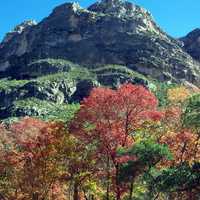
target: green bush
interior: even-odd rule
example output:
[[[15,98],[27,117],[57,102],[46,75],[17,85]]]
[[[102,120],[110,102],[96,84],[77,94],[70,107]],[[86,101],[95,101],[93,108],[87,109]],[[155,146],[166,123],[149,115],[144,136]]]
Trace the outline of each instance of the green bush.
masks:
[[[16,100],[13,104],[11,111],[12,116],[18,117],[29,116],[34,116],[44,120],[66,121],[70,121],[73,117],[75,112],[79,109],[79,104],[58,104],[51,102],[47,101],[43,101],[35,98],[28,98],[30,99],[26,99],[17,101]]]

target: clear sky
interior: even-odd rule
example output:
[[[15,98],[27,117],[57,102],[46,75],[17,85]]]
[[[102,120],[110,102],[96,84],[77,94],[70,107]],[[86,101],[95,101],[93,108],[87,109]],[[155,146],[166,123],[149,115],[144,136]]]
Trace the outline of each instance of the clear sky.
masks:
[[[183,36],[195,28],[200,27],[200,0],[129,0],[134,3],[135,3],[144,7],[151,12],[156,22],[160,25],[162,29],[172,36],[177,37]],[[56,6],[63,3],[70,2],[67,0],[1,0],[0,7],[0,40],[2,39],[6,32],[13,29],[14,26],[20,23],[25,20],[30,19],[34,19],[37,21],[39,21],[50,14],[51,10]],[[94,0],[74,0],[82,6],[85,7],[96,1]]]

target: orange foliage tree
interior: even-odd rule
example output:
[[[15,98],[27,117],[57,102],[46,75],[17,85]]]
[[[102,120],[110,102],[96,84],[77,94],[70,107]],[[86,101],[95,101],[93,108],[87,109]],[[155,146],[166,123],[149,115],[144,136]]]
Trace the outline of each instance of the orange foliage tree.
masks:
[[[107,181],[106,190],[106,198],[109,200],[110,190],[114,191],[117,200],[119,200],[124,189],[124,186],[119,183],[118,174],[119,176],[119,163],[123,161],[119,158],[118,160],[117,151],[119,147],[129,147],[133,145],[135,132],[140,128],[145,121],[155,121],[161,119],[161,113],[157,111],[158,102],[154,95],[142,86],[140,86],[129,84],[125,84],[116,90],[105,88],[97,88],[93,89],[89,97],[82,101],[80,110],[75,117],[73,123],[71,124],[70,131],[77,137],[87,145],[93,146],[95,155],[101,164],[98,172],[101,176],[105,175]],[[134,157],[128,159],[136,159]],[[122,159],[126,159],[128,158],[126,157]]]
[[[0,132],[2,137],[1,138],[1,155],[0,167],[1,179],[0,183],[1,193],[7,199],[30,199],[35,200],[44,199],[48,196],[53,199],[57,199],[54,197],[54,190],[58,190],[57,182],[59,182],[60,176],[65,172],[61,170],[62,162],[63,161],[62,157],[65,149],[62,143],[65,136],[65,127],[60,123],[50,123],[31,118],[26,118],[18,122],[13,124],[8,128],[1,126]]]
[[[192,94],[188,90],[183,87],[171,89],[168,92],[168,97],[171,104],[163,110],[164,115],[162,123],[162,133],[159,139],[160,142],[166,144],[169,148],[173,155],[174,159],[171,161],[164,162],[162,167],[170,170],[165,172],[165,176],[161,176],[163,180],[166,180],[166,183],[169,183],[170,179],[173,180],[168,188],[172,187],[170,199],[177,199],[179,195],[179,197],[183,199],[195,199],[200,186],[197,180],[200,178],[197,175],[199,159],[200,159],[200,137],[198,123],[198,119],[197,115],[199,107],[198,98],[194,98]],[[167,188],[167,185],[163,186]]]

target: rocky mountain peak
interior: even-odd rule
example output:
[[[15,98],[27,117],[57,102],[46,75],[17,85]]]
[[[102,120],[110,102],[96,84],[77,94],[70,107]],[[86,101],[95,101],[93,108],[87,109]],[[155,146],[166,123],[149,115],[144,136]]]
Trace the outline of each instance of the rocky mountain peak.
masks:
[[[102,0],[93,4],[87,9],[82,8],[76,3],[65,3],[55,8],[52,13],[37,24],[33,21],[27,21],[15,27],[12,32],[8,33],[0,45],[0,80],[1,84],[0,91],[0,119],[12,116],[37,115],[46,115],[46,108],[52,117],[55,111],[50,109],[60,107],[63,103],[80,101],[84,97],[88,95],[91,88],[95,86],[103,85],[115,88],[122,83],[128,82],[140,84],[156,89],[153,79],[169,83],[173,82],[199,86],[200,82],[200,63],[194,60],[189,54],[195,58],[200,60],[200,41],[200,30],[197,29],[188,35],[182,43],[171,37],[161,30],[154,21],[150,13],[143,8],[139,6],[123,0]],[[184,41],[186,51],[181,47]],[[41,105],[44,105],[45,109],[41,109]],[[49,101],[51,106],[46,106]],[[28,104],[28,108],[23,107]]]
[[[10,41],[11,39],[17,35],[22,33],[22,32],[30,27],[37,25],[37,22],[34,20],[27,20],[18,25],[11,31],[7,33],[2,42],[2,43],[6,43]]]
[[[16,26],[13,31],[14,32],[22,33],[22,31],[28,27],[36,25],[38,23],[34,20],[29,20],[25,21],[22,23]]]
[[[120,0],[103,0],[95,3],[88,8],[88,10],[99,13],[109,14],[113,14],[113,15],[121,17],[121,16],[125,17],[126,16],[133,16],[134,12],[135,10],[136,12],[136,6],[133,4],[132,3]]]
[[[152,32],[158,34],[163,36],[161,37],[165,37],[165,35],[160,29],[154,22],[152,15],[145,9],[137,5],[127,1],[121,0],[101,0],[88,7],[88,11],[91,11],[97,13],[97,14],[102,13],[106,15],[115,17],[123,20],[130,21],[134,22],[135,26],[135,31],[139,33],[140,32]]]
[[[190,37],[191,39],[195,37],[199,37],[200,35],[200,28],[197,28],[195,29],[189,33],[188,33],[186,37]]]
[[[122,0],[102,0],[101,2],[109,4],[118,4],[122,3]]]
[[[196,84],[200,82],[199,63],[195,62],[180,46],[176,40],[169,36],[159,28],[154,21],[150,13],[143,8],[130,2],[119,0],[102,0],[93,4],[87,9],[83,9],[76,3],[65,3],[55,8],[51,14],[37,25],[33,26],[35,23],[29,22],[23,23],[15,28],[12,35],[9,32],[3,43],[0,44],[0,76],[16,78],[24,77],[35,78],[36,75],[31,76],[29,70],[31,63],[43,59],[64,59],[83,66],[90,66],[90,68],[98,68],[98,66],[110,65],[122,65],[136,72],[164,81],[169,80],[175,81],[186,80]]]
[[[60,15],[68,13],[75,13],[82,8],[80,6],[78,3],[74,2],[69,2],[71,3],[66,3],[59,6],[54,9],[52,15]]]
[[[183,37],[179,39],[183,42],[184,46],[183,44],[185,50],[195,59],[199,61],[200,61],[200,28],[197,28],[195,29],[189,33],[184,37]]]
[[[123,0],[103,0],[96,2],[100,5],[103,5],[109,7],[116,7],[121,6],[125,3],[124,2]]]

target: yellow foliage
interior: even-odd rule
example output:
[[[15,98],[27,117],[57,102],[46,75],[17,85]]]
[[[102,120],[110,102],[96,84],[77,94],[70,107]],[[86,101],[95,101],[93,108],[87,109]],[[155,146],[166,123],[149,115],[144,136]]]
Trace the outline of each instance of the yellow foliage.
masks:
[[[191,93],[188,89],[183,86],[178,87],[174,88],[168,90],[167,93],[168,100],[172,103],[180,103],[186,100],[191,94]]]

